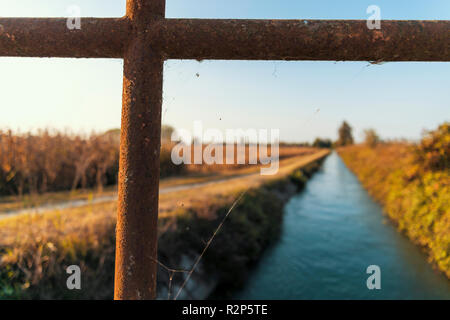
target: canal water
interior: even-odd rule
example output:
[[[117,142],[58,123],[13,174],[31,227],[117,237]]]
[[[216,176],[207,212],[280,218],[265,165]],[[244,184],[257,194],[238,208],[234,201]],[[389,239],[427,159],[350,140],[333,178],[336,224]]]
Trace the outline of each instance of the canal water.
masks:
[[[450,281],[444,276],[433,270],[431,265],[427,263],[425,254],[392,226],[382,214],[382,208],[372,200],[356,178],[347,168],[337,154],[333,153],[325,161],[321,170],[314,175],[303,192],[292,198],[286,206],[281,239],[268,250],[253,271],[244,288],[233,297],[237,299],[450,299]],[[381,270],[381,290],[369,290],[366,283],[369,276],[366,272],[369,265],[378,265]]]

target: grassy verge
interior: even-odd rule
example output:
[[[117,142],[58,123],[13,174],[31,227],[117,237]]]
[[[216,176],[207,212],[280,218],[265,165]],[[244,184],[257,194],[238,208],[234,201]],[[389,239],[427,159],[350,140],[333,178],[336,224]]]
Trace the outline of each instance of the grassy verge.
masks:
[[[197,257],[230,206],[243,190],[250,189],[235,209],[207,252],[202,263],[202,271],[195,275],[193,279],[210,275],[216,278],[222,291],[226,292],[243,281],[249,266],[256,261],[262,251],[279,233],[283,204],[292,193],[303,186],[309,175],[318,168],[317,162],[326,155],[328,151],[322,151],[315,154],[284,161],[277,175],[267,177],[256,174],[199,188],[160,195],[159,244],[159,261],[170,268],[179,268],[183,266],[183,259]],[[112,299],[114,270],[116,202],[108,202],[41,214],[27,214],[0,220],[0,299],[77,299]],[[82,291],[69,291],[66,287],[66,267],[73,264],[79,265],[82,272]],[[160,269],[158,281],[161,288],[168,285],[167,273]],[[183,279],[174,278],[175,285]]]
[[[373,197],[382,204],[386,213],[395,223],[400,231],[405,233],[412,241],[425,249],[429,256],[429,260],[450,278],[450,172],[448,168],[436,170],[430,170],[418,165],[415,159],[416,147],[412,145],[397,143],[379,145],[373,149],[366,146],[352,146],[339,149],[339,153],[346,164],[357,176],[364,186]]]

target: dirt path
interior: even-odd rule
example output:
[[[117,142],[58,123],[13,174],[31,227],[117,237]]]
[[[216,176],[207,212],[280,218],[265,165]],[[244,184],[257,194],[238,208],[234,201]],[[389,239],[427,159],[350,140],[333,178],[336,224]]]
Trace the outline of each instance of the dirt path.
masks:
[[[42,213],[48,211],[57,210],[61,210],[71,208],[81,207],[86,205],[95,204],[113,201],[117,200],[117,192],[112,195],[102,196],[98,196],[92,199],[85,199],[71,200],[48,204],[44,204],[34,207],[8,211],[0,212],[0,219],[17,215],[28,213]],[[160,188],[160,194],[165,194],[196,188],[202,187],[219,183],[233,180],[240,179],[246,176],[254,175],[254,173],[237,176],[224,178],[211,181],[173,186],[165,187]]]
[[[102,196],[97,196],[91,199],[75,199],[53,203],[41,204],[34,207],[24,208],[2,211],[0,211],[0,219],[30,213],[41,213],[56,210],[61,210],[80,207],[88,205],[96,204],[114,201],[117,199],[117,193],[115,193]],[[212,186],[218,184],[251,177],[260,175],[260,170],[248,173],[248,172],[242,174],[227,176],[220,178],[203,182],[191,183],[172,186],[160,187],[160,195],[208,186]],[[309,163],[313,159],[322,152],[318,152],[317,154],[306,156],[294,157],[286,159],[280,161],[280,168],[283,167],[286,169],[292,166]]]

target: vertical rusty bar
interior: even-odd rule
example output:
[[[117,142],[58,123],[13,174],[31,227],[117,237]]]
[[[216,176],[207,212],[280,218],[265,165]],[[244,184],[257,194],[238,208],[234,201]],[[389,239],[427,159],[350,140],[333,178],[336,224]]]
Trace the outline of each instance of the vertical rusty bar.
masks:
[[[145,30],[153,20],[165,18],[165,0],[127,0],[127,16],[133,27],[132,38],[125,50],[124,62],[123,103],[120,153],[119,194],[116,250],[115,299],[125,300],[138,299],[154,299],[156,295],[157,222],[158,214],[160,137],[161,133],[161,107],[162,101],[163,59],[161,53],[150,51]]]

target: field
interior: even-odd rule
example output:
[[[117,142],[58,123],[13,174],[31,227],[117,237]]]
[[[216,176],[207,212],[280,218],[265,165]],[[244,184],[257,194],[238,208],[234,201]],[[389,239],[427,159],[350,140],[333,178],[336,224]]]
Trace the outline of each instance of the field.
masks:
[[[450,137],[448,126],[442,125],[440,130],[427,137],[418,145],[403,143],[385,143],[372,147],[365,145],[357,145],[340,148],[338,151],[346,164],[356,175],[371,195],[382,204],[386,213],[397,226],[399,230],[405,234],[415,243],[420,246],[427,252],[430,262],[450,278],[450,190],[449,149]]]
[[[283,154],[278,174],[273,176],[260,176],[258,166],[249,166],[204,172],[198,168],[186,169],[190,173],[184,176],[162,179],[161,189],[189,185],[193,187],[160,194],[159,244],[159,260],[173,268],[180,268],[185,257],[195,257],[198,253],[224,213],[243,192],[247,191],[230,222],[238,227],[227,229],[217,240],[217,244],[205,258],[205,268],[216,264],[218,259],[225,263],[214,267],[223,279],[231,273],[225,268],[244,268],[257,257],[277,232],[277,219],[281,219],[281,206],[293,190],[283,190],[285,184],[279,181],[294,181],[301,185],[307,180],[305,174],[314,171],[317,165],[311,165],[326,155],[328,150],[294,147],[289,147]],[[0,298],[111,298],[114,265],[116,201],[107,201],[100,203],[92,202],[80,207],[49,211],[37,214],[27,213],[0,219]],[[35,194],[31,206],[62,202],[68,199],[95,200],[96,194],[87,190]],[[73,263],[81,266],[85,286],[79,296],[65,288],[65,267]],[[0,204],[2,211],[23,206],[23,196],[9,196],[3,198]],[[169,280],[163,267],[158,274],[161,287],[167,286]],[[108,187],[101,194],[115,196],[115,187]],[[298,171],[299,168],[310,168],[305,171]],[[243,253],[238,250],[251,250]],[[281,190],[277,196],[275,190]]]
[[[18,202],[3,196],[15,196],[26,203],[32,202],[36,195],[62,191],[71,191],[72,195],[77,196],[78,190],[97,188],[100,193],[105,186],[116,185],[117,179],[119,156],[119,146],[120,134],[118,130],[111,130],[102,134],[94,133],[84,135],[52,130],[41,130],[36,133],[28,132],[24,133],[0,130],[0,198],[0,203],[9,202]],[[252,147],[248,144],[231,145],[232,155],[228,154],[226,145],[216,145],[215,149],[223,151],[221,159],[224,164],[210,164],[206,165],[186,164],[175,165],[171,159],[172,151],[177,143],[164,139],[161,147],[160,178],[187,176],[197,178],[205,175],[210,176],[217,174],[231,174],[236,170],[247,169],[254,170],[256,165],[248,166]],[[292,145],[280,144],[279,158],[284,159],[289,157],[313,153],[315,148]],[[258,146],[256,149],[257,153],[254,158],[257,163],[261,163],[261,159]],[[190,158],[194,159],[194,146],[186,145],[190,151]],[[272,155],[272,147],[268,144],[267,151],[267,157]],[[245,162],[239,165],[237,160],[242,156]],[[202,153],[208,146],[200,145]],[[217,150],[210,153],[214,156]],[[228,164],[227,160],[228,160],[235,164]]]

